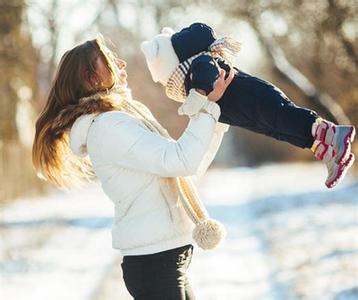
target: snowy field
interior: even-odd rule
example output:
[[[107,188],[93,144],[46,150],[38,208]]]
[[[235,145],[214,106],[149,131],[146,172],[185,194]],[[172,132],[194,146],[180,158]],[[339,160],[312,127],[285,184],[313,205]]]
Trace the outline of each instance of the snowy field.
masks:
[[[327,171],[319,164],[286,164],[249,168],[212,170],[198,182],[200,192],[212,216],[222,221],[228,229],[228,238],[216,251],[204,252],[196,247],[189,275],[198,300],[294,300],[298,299],[321,300],[358,300],[358,179],[348,175],[345,181],[333,190],[328,190],[322,185]],[[101,191],[97,183],[85,189],[68,194],[57,191],[44,198],[22,199],[0,210],[0,299],[11,300],[131,300],[124,286],[120,267],[121,259],[120,253],[112,249],[110,231],[113,205]]]

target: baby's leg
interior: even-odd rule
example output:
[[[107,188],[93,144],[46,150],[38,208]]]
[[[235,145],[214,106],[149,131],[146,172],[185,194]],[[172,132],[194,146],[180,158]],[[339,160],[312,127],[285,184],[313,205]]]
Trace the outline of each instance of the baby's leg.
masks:
[[[270,83],[240,72],[234,79],[228,88],[223,97],[218,103],[221,107],[222,113],[221,121],[272,137],[278,140],[285,141],[302,148],[311,148],[314,140],[311,132],[313,123],[315,122],[318,116],[314,111],[297,106],[281,91]]]
[[[310,148],[317,159],[321,160],[327,165],[328,175],[326,181],[326,186],[330,188],[337,184],[344,176],[346,172],[354,162],[354,156],[350,150],[350,145],[354,138],[355,130],[353,126],[338,126],[321,118],[313,111],[296,105],[279,89],[270,83],[243,73],[238,74],[228,88],[223,97],[218,103],[221,107],[222,114],[219,120],[225,123],[242,127],[292,144],[302,148]]]

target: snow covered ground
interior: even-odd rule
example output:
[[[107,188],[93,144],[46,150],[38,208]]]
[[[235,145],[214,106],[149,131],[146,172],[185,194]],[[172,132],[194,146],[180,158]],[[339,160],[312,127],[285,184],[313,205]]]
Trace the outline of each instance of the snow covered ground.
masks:
[[[199,189],[212,217],[221,220],[228,228],[228,238],[216,251],[206,252],[196,248],[189,273],[192,284],[198,300],[270,300],[293,300],[298,299],[321,300],[349,300],[358,299],[358,179],[350,176],[337,188],[328,191],[322,184],[325,177],[324,167],[319,164],[286,164],[249,168],[212,170],[198,182]],[[57,191],[45,198],[23,199],[0,209],[0,299],[13,300],[63,300],[92,300],[131,299],[126,290],[121,277],[119,253],[111,248],[110,230],[112,214],[112,205],[96,183],[85,189],[68,194]]]

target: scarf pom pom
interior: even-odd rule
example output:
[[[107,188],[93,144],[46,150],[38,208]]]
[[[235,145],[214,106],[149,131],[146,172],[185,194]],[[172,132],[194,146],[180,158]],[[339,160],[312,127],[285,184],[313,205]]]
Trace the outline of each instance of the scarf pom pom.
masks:
[[[213,249],[219,245],[226,235],[226,231],[223,225],[219,222],[212,219],[208,219],[203,221],[196,225],[193,232],[193,237],[199,247],[205,250],[209,250]]]

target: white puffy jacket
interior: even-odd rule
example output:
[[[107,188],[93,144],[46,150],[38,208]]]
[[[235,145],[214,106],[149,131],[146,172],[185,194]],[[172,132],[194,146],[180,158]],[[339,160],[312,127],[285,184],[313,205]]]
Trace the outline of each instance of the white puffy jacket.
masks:
[[[73,125],[70,132],[70,146],[75,155],[84,156],[88,154],[105,193],[114,203],[115,214],[112,229],[112,248],[120,249],[123,255],[135,255],[150,254],[182,246],[193,242],[191,235],[193,227],[192,221],[188,218],[182,207],[171,207],[178,210],[179,220],[174,223],[164,194],[159,183],[160,177],[183,176],[190,176],[204,173],[213,159],[221,142],[223,133],[228,127],[217,122],[219,107],[216,103],[210,102],[204,97],[195,92],[191,92],[188,97],[187,102],[182,105],[180,113],[190,115],[190,120],[186,129],[177,141],[170,140],[150,131],[138,120],[124,112],[112,111],[97,115],[93,114],[85,115],[78,118]]]

